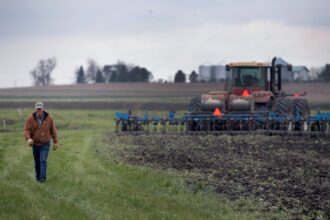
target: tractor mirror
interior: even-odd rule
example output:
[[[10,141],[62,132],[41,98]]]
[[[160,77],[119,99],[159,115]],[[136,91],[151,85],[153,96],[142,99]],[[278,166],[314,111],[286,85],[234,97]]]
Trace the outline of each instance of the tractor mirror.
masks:
[[[228,73],[231,69],[232,68],[228,65],[226,65],[225,68]]]

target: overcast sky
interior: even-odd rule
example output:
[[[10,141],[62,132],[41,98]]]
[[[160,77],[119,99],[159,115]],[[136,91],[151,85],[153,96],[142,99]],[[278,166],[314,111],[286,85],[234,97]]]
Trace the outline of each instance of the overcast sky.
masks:
[[[153,73],[155,79],[162,78],[166,80],[179,69],[189,74],[192,70],[198,71],[199,64],[223,64],[234,61],[268,61],[274,56],[280,56],[294,65],[321,66],[330,62],[330,0],[248,0],[137,0],[133,1],[123,0],[24,0],[0,0],[0,88],[19,86],[32,86],[32,80],[29,73],[37,64],[38,60],[56,56],[58,64],[52,74],[55,85],[74,83],[74,71],[82,64],[85,68],[88,59],[93,59],[100,65],[115,64],[118,60],[145,67]]]

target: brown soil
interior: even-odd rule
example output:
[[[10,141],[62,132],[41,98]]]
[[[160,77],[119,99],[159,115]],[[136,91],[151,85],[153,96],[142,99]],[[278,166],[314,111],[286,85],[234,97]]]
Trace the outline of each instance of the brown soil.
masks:
[[[191,177],[186,179],[188,186],[194,191],[210,189],[231,200],[236,201],[243,199],[251,198],[263,205],[264,211],[275,210],[283,210],[298,218],[305,216],[311,218],[330,219],[330,139],[319,139],[295,137],[287,137],[252,135],[246,136],[153,136],[142,135],[144,136],[117,136],[111,137],[113,143],[114,138],[125,146],[119,153],[120,157],[129,163],[161,169],[174,169],[190,173]]]

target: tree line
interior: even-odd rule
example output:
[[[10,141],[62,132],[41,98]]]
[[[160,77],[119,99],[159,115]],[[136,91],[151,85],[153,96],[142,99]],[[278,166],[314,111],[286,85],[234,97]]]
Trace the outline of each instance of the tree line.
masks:
[[[186,74],[181,70],[178,70],[175,74],[174,79],[174,83],[185,83],[187,80]],[[198,82],[198,74],[194,71],[192,71],[189,75],[189,80],[191,83],[195,83]]]
[[[100,83],[123,82],[150,82],[153,78],[153,74],[144,67],[141,67],[127,64],[119,60],[116,64],[110,65],[106,65],[101,68],[99,66],[94,60],[88,60],[88,65],[86,69],[86,72],[82,65],[76,70],[75,75],[77,84],[90,83]],[[182,83],[186,82],[186,74],[182,70],[178,70],[175,74],[174,83]],[[198,75],[194,70],[189,76],[190,82],[198,82]]]
[[[90,59],[87,63],[87,67],[86,69],[82,66],[78,67],[74,72],[75,78],[75,83],[79,84],[90,83],[102,83],[125,82],[151,82],[153,78],[153,75],[147,68],[125,63],[124,61],[119,61],[115,64],[109,65],[105,65],[102,67],[94,60]],[[39,60],[35,68],[30,71],[33,80],[34,86],[43,86],[50,85],[53,80],[51,75],[57,64],[57,59],[54,57],[49,57],[51,58]],[[178,70],[174,76],[174,83],[183,83],[187,82],[187,75],[190,83],[199,82],[198,78],[198,74],[193,70],[189,75],[185,74],[182,70]],[[330,64],[326,64],[324,68],[323,68],[317,73],[319,81],[330,82]],[[163,82],[162,80],[159,82]]]
[[[105,65],[101,67],[93,60],[88,60],[86,71],[82,65],[75,71],[75,81],[77,84],[92,83],[100,83],[123,82],[150,82],[153,77],[152,73],[145,68],[133,65],[127,64],[119,60],[116,64],[109,65]]]
[[[116,64],[108,65],[104,65],[102,68],[94,59],[89,59],[87,62],[87,66],[85,69],[82,65],[77,68],[74,73],[75,83],[79,84],[92,83],[101,83],[124,82],[149,82],[153,79],[153,75],[147,68],[125,63],[125,62],[119,60]],[[57,60],[54,56],[49,58],[39,60],[35,68],[30,71],[33,80],[34,86],[43,86],[50,85],[53,81],[51,75],[57,64]],[[182,70],[178,70],[175,74],[174,81],[176,83],[182,83],[186,82],[186,74]],[[193,70],[189,76],[190,82],[198,82],[198,74]]]

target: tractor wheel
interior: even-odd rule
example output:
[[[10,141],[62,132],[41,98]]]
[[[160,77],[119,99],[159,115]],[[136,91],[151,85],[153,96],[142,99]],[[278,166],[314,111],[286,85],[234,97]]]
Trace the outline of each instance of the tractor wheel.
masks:
[[[193,98],[192,98],[190,103],[189,106],[189,112],[193,113],[197,113],[202,111],[202,109],[201,98],[199,97],[195,97]]]
[[[285,97],[279,97],[274,100],[272,108],[272,111],[278,113],[280,116],[285,117],[288,119],[288,122],[279,126],[281,130],[286,130],[290,131],[293,129],[292,122],[293,111],[292,104],[291,100]]]
[[[295,122],[295,130],[302,131],[306,131],[308,130],[308,126],[307,119],[309,117],[310,113],[309,106],[307,100],[303,99],[293,99],[292,102],[293,108],[293,112],[294,118],[300,119],[300,120]]]
[[[282,97],[275,99],[273,103],[272,110],[272,111],[277,113],[282,116],[288,116],[290,118],[292,117],[293,111],[292,104],[291,100],[285,97]]]

